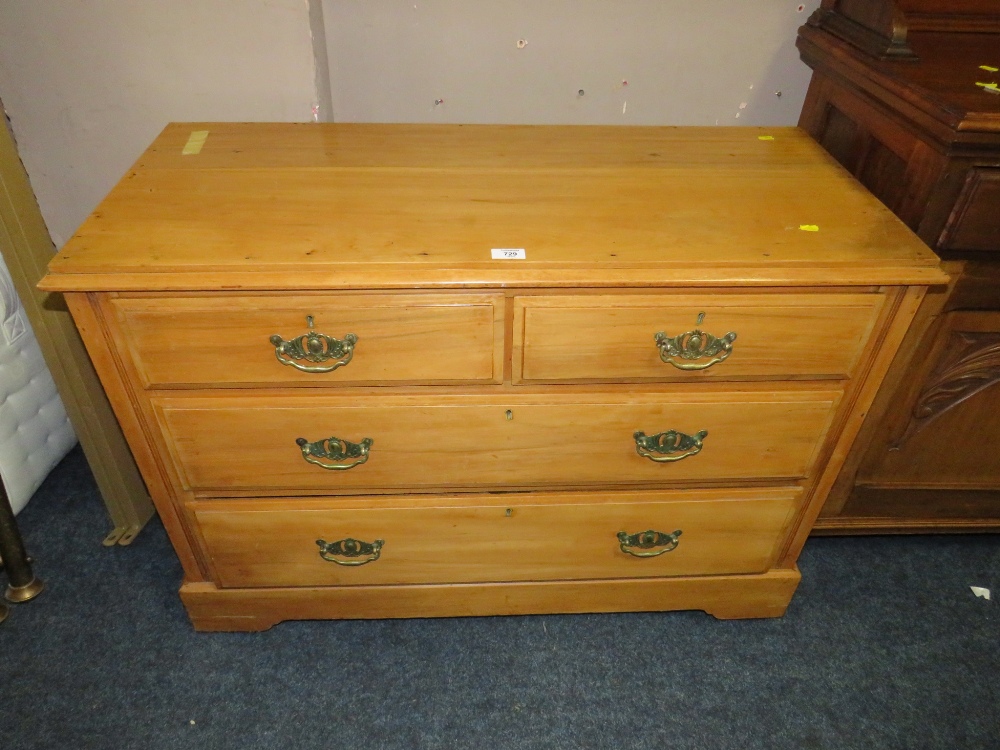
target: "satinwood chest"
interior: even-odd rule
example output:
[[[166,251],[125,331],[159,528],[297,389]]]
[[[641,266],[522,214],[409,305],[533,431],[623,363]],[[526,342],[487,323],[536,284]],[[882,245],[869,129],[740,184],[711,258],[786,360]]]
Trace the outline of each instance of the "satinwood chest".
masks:
[[[800,578],[795,561],[877,388],[928,286],[946,282],[933,253],[803,132],[798,129],[209,123],[169,125],[52,262],[42,288],[64,293],[183,566],[182,598],[198,630],[256,630],[283,620],[701,609],[723,618],[783,614]]]

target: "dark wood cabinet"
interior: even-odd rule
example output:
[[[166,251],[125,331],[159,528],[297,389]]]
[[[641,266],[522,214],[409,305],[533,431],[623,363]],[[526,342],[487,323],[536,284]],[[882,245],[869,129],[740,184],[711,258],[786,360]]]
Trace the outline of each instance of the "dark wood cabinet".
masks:
[[[949,286],[929,293],[918,315],[918,322],[896,359],[820,517],[815,533],[857,533],[1000,530],[1000,92],[988,84],[1000,83],[1000,64],[1000,4],[990,0],[937,1],[933,0],[826,0],[798,34],[800,56],[814,71],[799,124],[940,255],[953,279]]]

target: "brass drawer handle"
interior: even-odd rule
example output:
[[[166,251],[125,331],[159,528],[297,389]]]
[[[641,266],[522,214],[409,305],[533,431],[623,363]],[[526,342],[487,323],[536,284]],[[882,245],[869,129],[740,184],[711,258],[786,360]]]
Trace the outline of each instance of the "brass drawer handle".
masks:
[[[659,349],[661,360],[681,370],[701,370],[723,361],[732,353],[733,343],[737,336],[736,332],[730,332],[720,338],[696,329],[670,337],[661,331],[655,334],[654,338]],[[708,357],[708,361],[698,361]]]
[[[370,438],[365,438],[359,443],[354,443],[333,436],[312,443],[301,437],[295,440],[301,450],[303,458],[308,462],[329,470],[347,470],[366,462],[369,457],[369,451],[374,441]]]
[[[630,535],[624,531],[616,533],[620,544],[620,549],[626,554],[645,558],[658,556],[675,549],[678,545],[682,530],[677,530],[671,533],[667,533],[651,530]],[[650,550],[648,551],[636,551],[638,550]]]
[[[636,444],[636,450],[639,455],[657,462],[669,462],[678,461],[698,453],[702,450],[703,440],[707,435],[707,430],[702,430],[692,436],[677,431],[671,430],[659,434],[648,436],[642,431],[636,431],[633,436]]]
[[[349,538],[331,542],[327,542],[321,539],[315,541],[320,549],[319,554],[324,560],[344,566],[358,566],[373,562],[379,559],[384,540],[378,539],[371,543]],[[366,556],[366,559],[356,560],[352,559],[344,560],[340,557],[355,558]]]
[[[269,340],[275,348],[275,356],[280,363],[291,366],[301,371],[311,373],[321,373],[330,372],[349,363],[353,356],[354,347],[358,340],[357,334],[347,333],[342,340],[313,331],[313,316],[307,316],[307,322],[311,331],[286,342],[279,334],[272,335]],[[312,365],[300,364],[300,361],[315,363]]]

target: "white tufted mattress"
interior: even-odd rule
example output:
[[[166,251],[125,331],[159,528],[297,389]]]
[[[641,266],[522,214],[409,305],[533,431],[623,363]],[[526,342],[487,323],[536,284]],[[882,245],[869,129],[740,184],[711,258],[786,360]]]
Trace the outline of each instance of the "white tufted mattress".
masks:
[[[0,256],[0,376],[0,472],[15,513],[21,510],[50,471],[76,443],[76,437],[54,383],[44,361],[37,341],[14,287],[6,265]]]

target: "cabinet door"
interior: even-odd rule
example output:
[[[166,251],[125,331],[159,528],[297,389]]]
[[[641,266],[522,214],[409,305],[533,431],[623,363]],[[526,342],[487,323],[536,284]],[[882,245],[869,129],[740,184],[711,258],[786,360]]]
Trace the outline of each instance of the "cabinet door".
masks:
[[[1000,168],[974,168],[969,171],[957,202],[939,241],[939,247],[948,251],[1000,252]]]
[[[858,484],[887,487],[975,489],[1000,489],[1000,453],[997,442],[1000,435],[1000,312],[952,312],[944,316],[932,350],[932,364],[916,397],[888,446],[880,447],[858,474]]]

